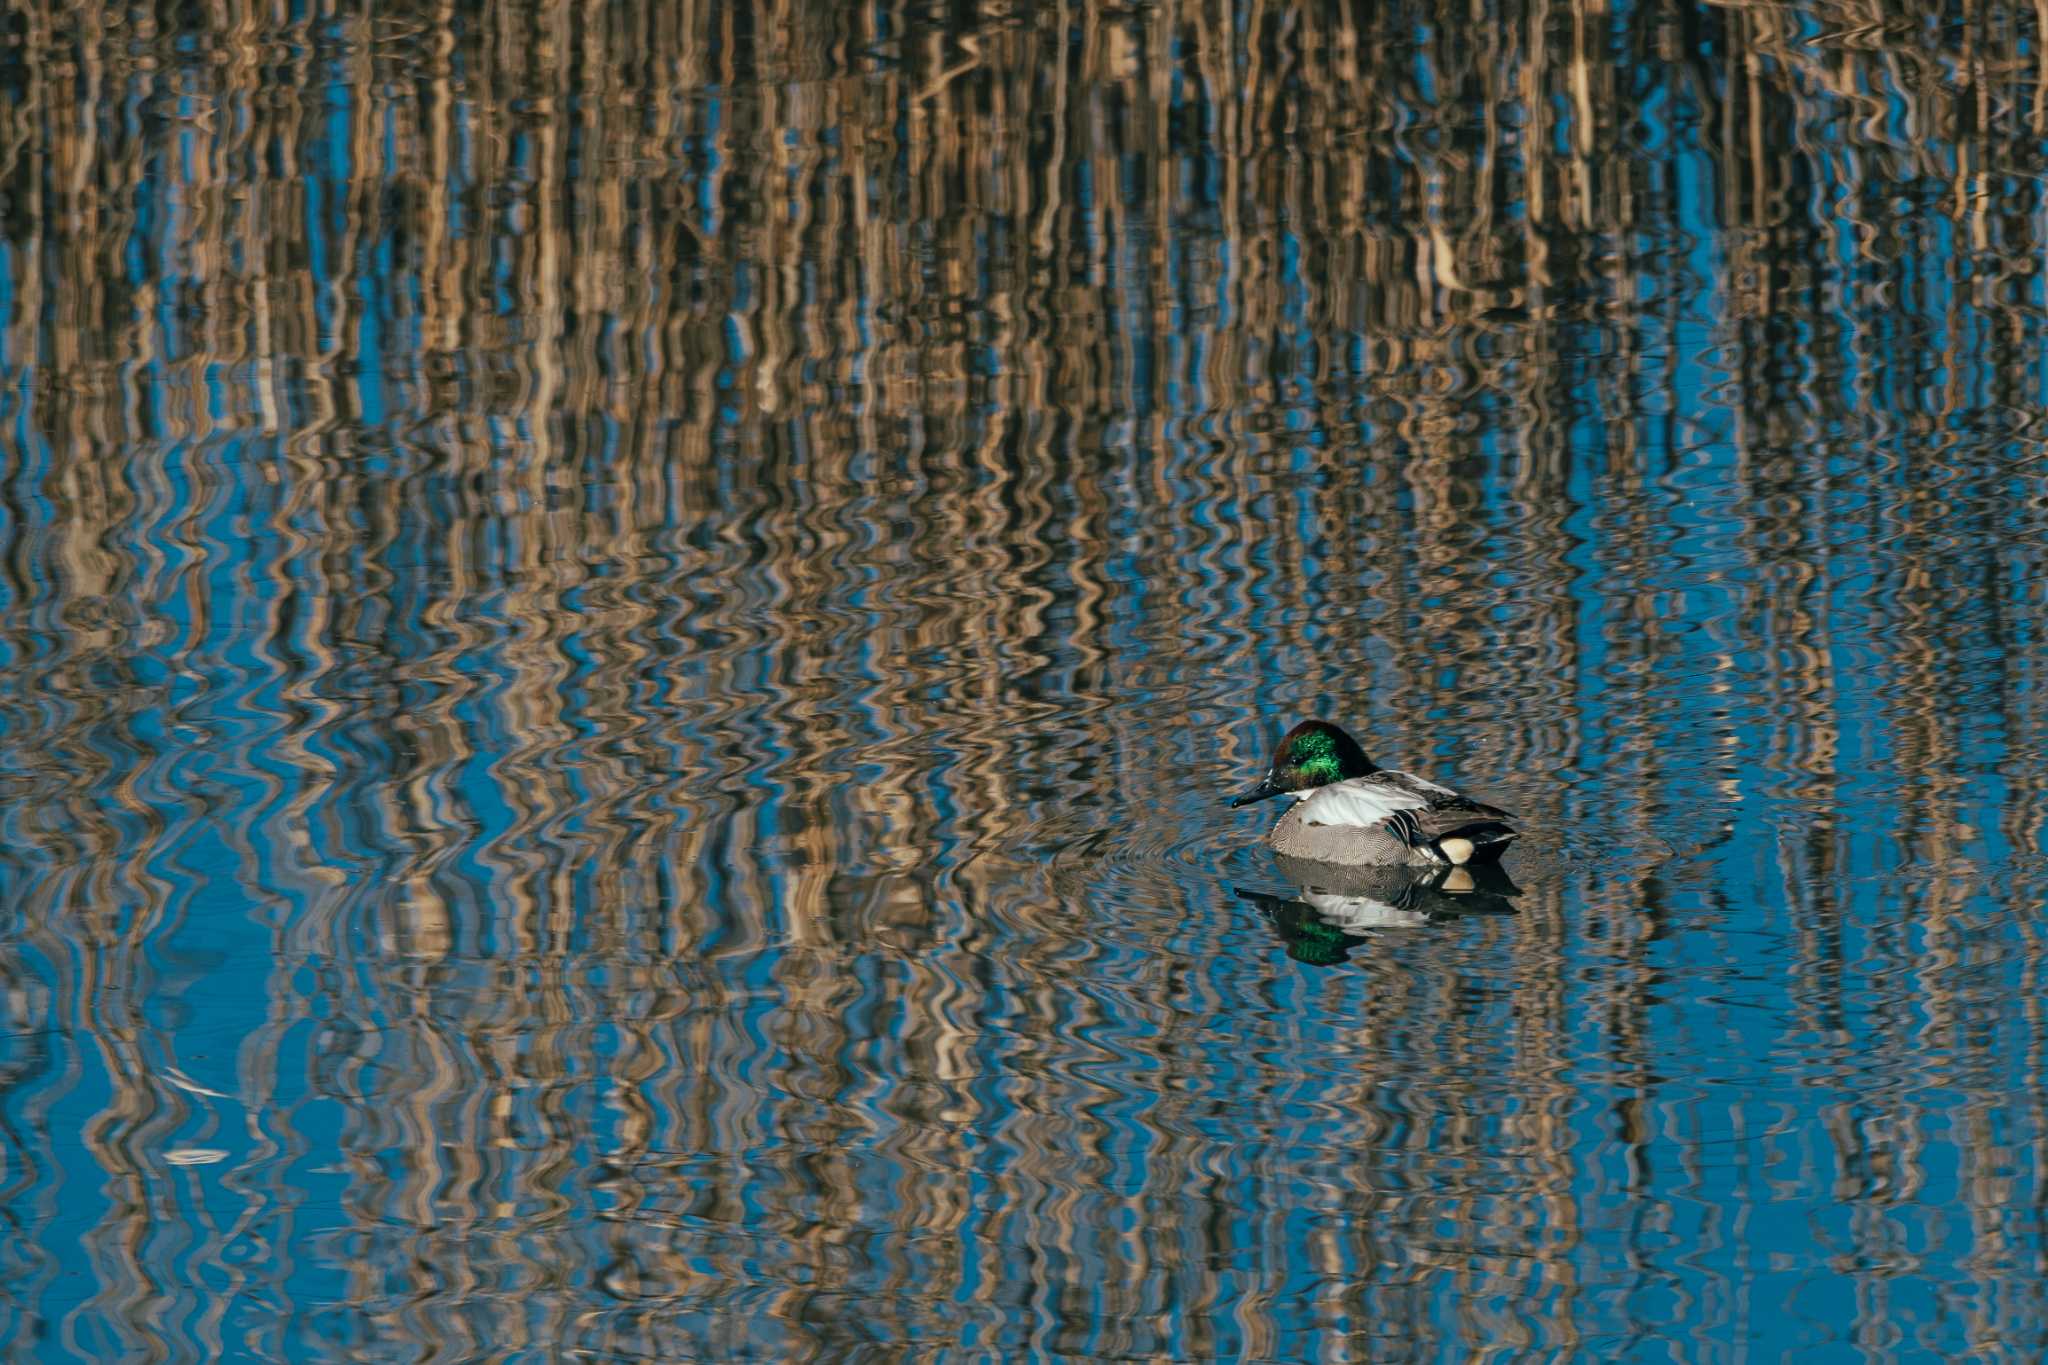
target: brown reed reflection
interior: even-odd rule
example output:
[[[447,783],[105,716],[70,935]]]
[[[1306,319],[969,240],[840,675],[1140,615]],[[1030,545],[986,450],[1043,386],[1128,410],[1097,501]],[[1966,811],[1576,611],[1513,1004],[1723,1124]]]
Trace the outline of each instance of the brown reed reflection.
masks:
[[[91,1355],[838,1357],[863,1349],[1286,1359],[1407,1342],[1506,1359],[1678,1332],[1643,1303],[1683,1279],[1704,1342],[1775,1310],[1723,1263],[1744,1234],[1684,1207],[1747,1122],[1786,1182],[1833,1191],[1857,1346],[1886,1355],[1913,1207],[1936,1180],[1971,1248],[1945,1298],[1970,1346],[2039,1333],[2038,1236],[2012,1209],[2040,1188],[2041,1088],[2013,1090],[1994,1011],[2043,1074],[2038,989],[2007,993],[1977,943],[1994,906],[2041,973],[2042,554],[2039,15],[1902,6],[1496,4],[1455,20],[1409,4],[723,4],[71,7],[29,0],[0,59],[0,465],[6,1017],[64,1040],[11,1055],[6,1216],[32,1232],[87,1204],[90,1289],[68,1297],[51,1247],[0,1279],[20,1341]],[[1302,1021],[1327,1006],[1246,922],[1211,944],[1207,777],[1252,762],[1261,694],[1319,702],[1506,799],[1554,840],[1516,919],[1356,962],[1357,1015],[1334,1041]],[[1778,915],[1797,1028],[1769,1041],[1846,1099],[1811,1130],[1733,1105],[1709,1063],[1674,1094],[1671,1053],[1744,1056],[1755,1034],[1667,1038],[1672,936],[1747,933],[1745,893]],[[1731,889],[1701,863],[1761,823],[1773,859]],[[173,959],[246,925],[263,968],[212,972]],[[262,1000],[239,1035],[178,1027],[235,992]],[[237,1144],[219,1181],[164,1154],[223,1131]],[[1977,758],[1993,730],[2002,756],[1990,824]],[[322,1303],[295,1297],[320,1265],[346,1286]],[[1675,1259],[1651,1229],[1698,1233]]]

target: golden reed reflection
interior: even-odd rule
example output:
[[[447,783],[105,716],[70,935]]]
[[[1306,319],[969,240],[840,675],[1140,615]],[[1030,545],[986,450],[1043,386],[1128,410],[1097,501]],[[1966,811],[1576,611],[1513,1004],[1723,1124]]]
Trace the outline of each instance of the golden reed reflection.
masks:
[[[5,613],[0,613],[10,1028],[53,1031],[15,1124],[13,1181],[12,1218],[40,1228],[83,1199],[91,1290],[66,1301],[55,1252],[24,1253],[6,1307],[76,1355],[407,1354],[455,1361],[541,1348],[700,1359],[959,1344],[993,1354],[1286,1358],[1420,1340],[1491,1358],[1600,1350],[1660,1328],[1616,1271],[1686,1281],[1713,1334],[1761,1312],[1734,1229],[1690,1207],[1744,1124],[1779,1176],[1834,1191],[1858,1341],[1880,1356],[1916,1198],[1951,1163],[1968,1341],[1997,1341],[2025,1251],[2008,1206],[2041,1181],[2039,1087],[2019,1123],[1987,1006],[2018,1011],[2041,1074],[2042,583],[2039,17],[1898,5],[1497,3],[1450,24],[1428,5],[903,3],[71,6],[25,0],[0,65]],[[1298,975],[1227,974],[1178,925],[1214,913],[1205,782],[1257,762],[1260,691],[1343,712],[1563,834],[1513,922],[1420,955],[1365,955],[1361,1008],[1331,1037],[1307,1025]],[[1756,1117],[1712,1085],[1674,1097],[1663,944],[1728,913],[1731,893],[1775,908],[1791,984],[1781,1047],[1845,1100],[1809,1130]],[[2029,989],[2001,1000],[1976,941],[1990,906],[2022,924]],[[1730,892],[1700,862],[1761,821],[1770,856]],[[262,940],[254,972],[193,954],[238,924]],[[235,1138],[225,1178],[165,1158]],[[211,997],[261,994],[224,1042]],[[340,1267],[339,1290],[301,1302],[312,1266]],[[1681,1254],[1653,1244],[1659,1221],[1698,1230]],[[2004,747],[1986,823],[1984,734]]]

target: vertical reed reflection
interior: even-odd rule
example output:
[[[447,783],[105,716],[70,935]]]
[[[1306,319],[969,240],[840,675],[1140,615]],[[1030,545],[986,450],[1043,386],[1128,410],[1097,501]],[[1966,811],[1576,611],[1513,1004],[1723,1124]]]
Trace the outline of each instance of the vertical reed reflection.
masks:
[[[0,56],[0,1342],[22,1356],[841,1358],[866,1347],[1022,1358],[1622,1355],[1674,1337],[1700,1359],[1844,1344],[1878,1357],[2042,1349],[2044,796],[2040,15],[1910,6],[1486,4],[1454,22],[1419,4],[717,4],[86,7],[25,0]],[[1372,941],[1340,972],[1297,966],[1231,892],[1272,873],[1212,797],[1303,710],[1350,718],[1380,754],[1494,792],[1532,827],[1518,917]]]

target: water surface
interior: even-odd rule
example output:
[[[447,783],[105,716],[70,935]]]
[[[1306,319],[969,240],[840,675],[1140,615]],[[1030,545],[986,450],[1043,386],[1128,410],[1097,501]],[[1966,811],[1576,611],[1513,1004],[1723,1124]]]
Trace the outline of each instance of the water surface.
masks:
[[[648,4],[66,6],[35,0],[0,42],[0,1349],[19,1359],[2037,1359],[2048,1346],[2048,921],[2044,921],[2044,129],[2039,16],[1920,7],[1485,3],[1452,25],[1429,4]],[[1256,843],[1271,812],[1223,807],[1304,714],[1342,719],[1381,761],[1457,782],[1523,817],[1508,901],[1332,926]]]

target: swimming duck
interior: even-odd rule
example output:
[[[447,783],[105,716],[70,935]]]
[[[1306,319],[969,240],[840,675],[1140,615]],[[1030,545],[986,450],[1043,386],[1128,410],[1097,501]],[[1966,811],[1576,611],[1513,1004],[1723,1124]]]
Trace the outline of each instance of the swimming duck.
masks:
[[[1295,802],[1270,831],[1267,842],[1278,854],[1317,862],[1359,865],[1458,865],[1496,862],[1518,832],[1505,823],[1508,813],[1411,774],[1377,768],[1354,739],[1337,726],[1318,719],[1298,723],[1279,743],[1269,770],[1259,785],[1229,802],[1233,809],[1285,793]]]

